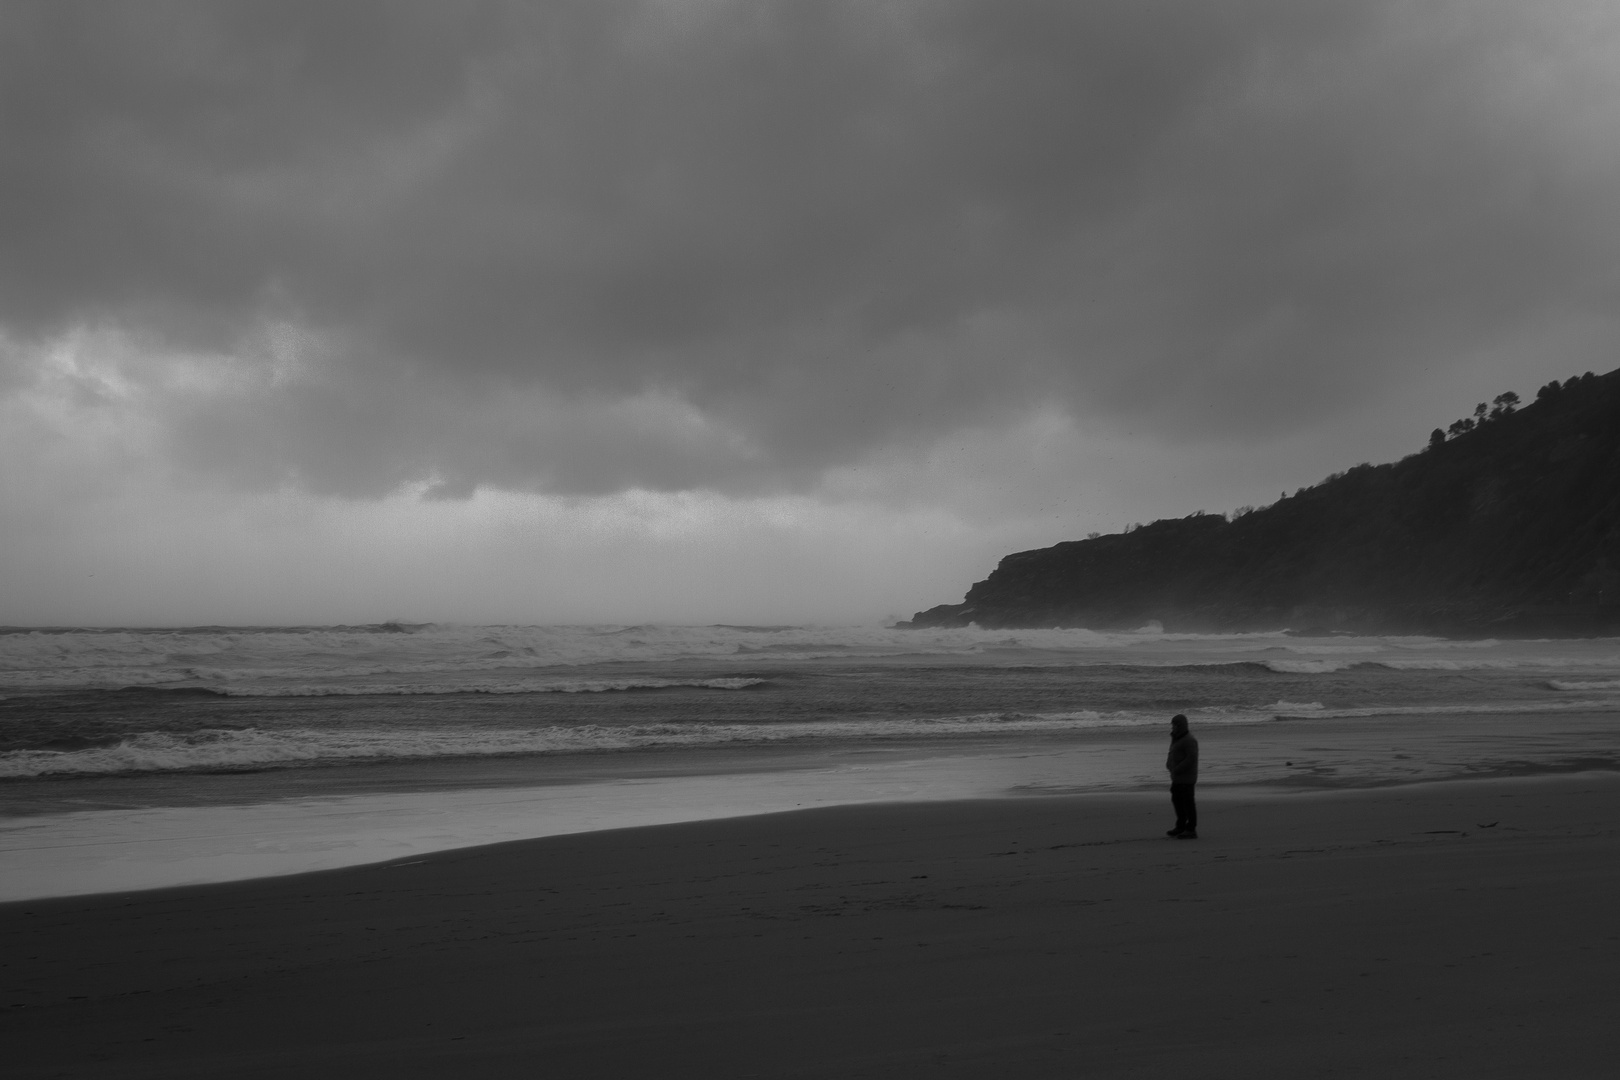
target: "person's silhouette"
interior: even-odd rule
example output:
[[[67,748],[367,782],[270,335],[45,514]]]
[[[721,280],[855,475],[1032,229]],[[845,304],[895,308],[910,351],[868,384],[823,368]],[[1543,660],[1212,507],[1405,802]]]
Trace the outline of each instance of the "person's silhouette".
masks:
[[[1178,714],[1171,719],[1171,742],[1166,764],[1171,780],[1170,790],[1172,804],[1176,813],[1176,825],[1165,835],[1180,839],[1197,839],[1197,814],[1194,791],[1198,770],[1198,741],[1190,733],[1187,716]]]

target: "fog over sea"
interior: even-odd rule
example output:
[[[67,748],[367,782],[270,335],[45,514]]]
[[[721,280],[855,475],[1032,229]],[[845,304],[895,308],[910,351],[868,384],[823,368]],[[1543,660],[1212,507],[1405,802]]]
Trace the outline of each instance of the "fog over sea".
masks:
[[[1167,634],[1154,625],[1134,632],[763,626],[480,626],[388,624],[359,627],[3,630],[0,644],[0,899],[229,879],[359,863],[493,840],[848,802],[1147,789],[1163,785],[1162,744],[1169,714],[1187,712],[1204,745],[1202,791],[1237,786],[1293,790],[1620,767],[1620,639],[1510,641],[1391,637]]]

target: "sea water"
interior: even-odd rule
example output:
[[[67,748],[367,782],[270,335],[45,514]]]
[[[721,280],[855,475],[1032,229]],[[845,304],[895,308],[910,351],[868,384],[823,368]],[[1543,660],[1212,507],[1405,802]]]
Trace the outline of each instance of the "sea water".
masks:
[[[1393,783],[1496,774],[1620,767],[1620,639],[1526,641],[1342,636],[1169,634],[1154,625],[1134,632],[766,626],[388,626],[0,631],[0,899],[211,881],[375,861],[466,844],[594,829],[864,801],[1159,787],[1167,717],[1186,712],[1203,741],[1203,785],[1300,788]]]

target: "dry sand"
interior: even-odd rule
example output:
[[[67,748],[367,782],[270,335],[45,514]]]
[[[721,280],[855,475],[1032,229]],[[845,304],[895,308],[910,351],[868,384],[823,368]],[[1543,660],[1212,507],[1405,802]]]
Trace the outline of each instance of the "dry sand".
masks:
[[[226,885],[0,905],[0,956],[6,992],[0,1035],[7,1077],[991,1077],[1614,1076],[1620,996],[1620,775],[1586,774],[1295,795],[1201,792],[1202,840],[1166,840],[1167,798],[1118,795],[852,807],[523,841],[393,864]]]

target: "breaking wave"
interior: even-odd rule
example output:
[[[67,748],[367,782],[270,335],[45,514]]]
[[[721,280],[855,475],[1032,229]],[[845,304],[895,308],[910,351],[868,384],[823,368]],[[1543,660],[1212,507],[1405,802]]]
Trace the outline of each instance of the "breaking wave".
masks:
[[[704,679],[638,678],[615,680],[535,680],[481,681],[475,684],[409,683],[291,684],[287,685],[265,684],[236,686],[213,692],[230,697],[328,697],[415,695],[444,695],[470,693],[505,695],[547,693],[579,694],[682,689],[742,690],[768,684],[768,679],[754,677]],[[161,686],[131,689],[161,690]]]
[[[1554,701],[1522,701],[1451,703],[1420,705],[1373,705],[1353,707],[1329,707],[1315,706],[1302,715],[1300,710],[1282,710],[1277,719],[1307,718],[1314,719],[1348,719],[1381,717],[1461,715],[1526,715],[1568,712],[1620,712],[1620,701],[1584,700]]]
[[[1587,691],[1620,690],[1620,679],[1592,680],[1560,680],[1554,679],[1547,682],[1549,688],[1556,691]]]
[[[346,729],[202,729],[184,733],[152,732],[79,740],[63,740],[49,746],[0,753],[0,778],[166,772],[222,771],[436,759],[809,744],[842,745],[1014,734],[1058,736],[1105,729],[1159,729],[1166,723],[1163,710],[1073,711],[1043,713],[994,712],[932,717],[871,717],[836,720],[730,722],[700,721],[551,725],[528,728],[415,729],[366,727]],[[1198,727],[1396,716],[1538,713],[1585,710],[1620,712],[1620,701],[1569,701],[1334,708],[1319,703],[1280,700],[1264,706],[1223,706],[1189,711]]]
[[[1423,657],[1419,658],[1389,657],[1369,659],[1362,655],[1329,659],[1269,659],[1258,661],[1260,665],[1280,674],[1328,674],[1360,668],[1378,668],[1394,671],[1435,672],[1499,671],[1530,670],[1586,666],[1590,662],[1584,658],[1514,657],[1459,659],[1444,657]]]
[[[203,729],[184,733],[146,732],[0,753],[0,777],[242,769],[411,759],[558,754],[818,742],[841,744],[1015,733],[1056,734],[1094,729],[1160,727],[1165,721],[1161,712],[1076,710],[1050,713],[994,712],[935,717],[900,717],[768,722],[671,721],[644,723],[548,725],[529,729],[386,729]],[[1214,708],[1198,713],[1200,725],[1259,723],[1273,719],[1280,710],[1320,710],[1321,705],[1281,702],[1254,708]]]
[[[681,666],[719,667],[741,665],[912,664],[1128,666],[1148,668],[1252,663],[1286,674],[1329,674],[1371,663],[1395,670],[1544,669],[1591,677],[1620,665],[1620,642],[1610,638],[1577,642],[1453,641],[1416,637],[1342,637],[1306,639],[1284,633],[1176,634],[1152,626],[1130,631],[1070,629],[986,630],[977,627],[915,630],[878,626],[478,626],[387,624],[369,627],[0,630],[0,691],[199,687],[231,693],[289,693],[292,686],[309,687],[304,693],[448,693],[460,688],[502,693],[547,692],[567,682],[571,668],[587,681],[614,682],[618,673],[580,670],[594,666],[636,665],[662,676]],[[369,681],[391,689],[344,690]]]

